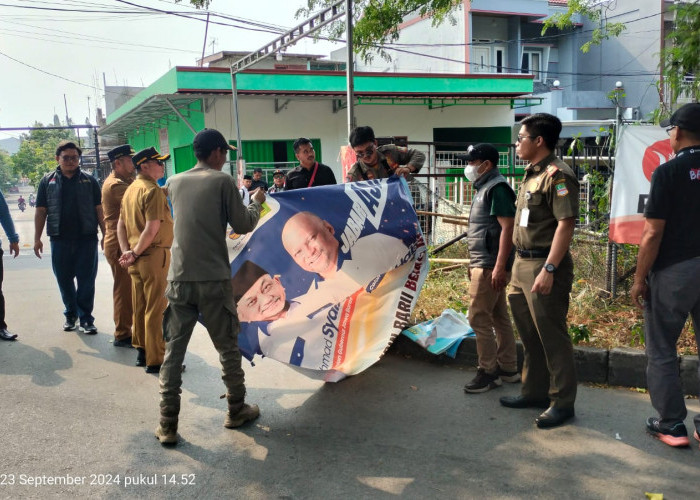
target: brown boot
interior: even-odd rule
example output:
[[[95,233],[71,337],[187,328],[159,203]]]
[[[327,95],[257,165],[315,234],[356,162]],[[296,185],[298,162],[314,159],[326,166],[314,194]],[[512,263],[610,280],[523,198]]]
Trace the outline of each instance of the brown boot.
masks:
[[[259,417],[260,413],[259,407],[256,405],[249,405],[244,403],[241,407],[239,404],[237,411],[231,412],[231,407],[229,407],[224,424],[224,427],[229,428],[236,428],[241,426],[246,422],[254,420]]]
[[[173,421],[169,421],[165,419],[161,419],[159,426],[155,429],[155,437],[159,440],[162,445],[174,445],[178,442],[177,431],[177,420]]]

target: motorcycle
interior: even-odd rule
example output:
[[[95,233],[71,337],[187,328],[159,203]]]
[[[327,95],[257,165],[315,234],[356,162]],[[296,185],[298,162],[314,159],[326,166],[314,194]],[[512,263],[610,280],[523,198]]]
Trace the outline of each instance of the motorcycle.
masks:
[[[23,212],[24,212],[26,208],[26,202],[22,200],[18,202],[18,207],[22,213]]]

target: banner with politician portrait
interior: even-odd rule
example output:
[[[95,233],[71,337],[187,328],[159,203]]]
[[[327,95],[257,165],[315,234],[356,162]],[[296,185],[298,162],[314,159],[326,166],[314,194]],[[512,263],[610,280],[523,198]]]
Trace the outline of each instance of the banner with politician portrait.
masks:
[[[327,381],[335,381],[360,372],[378,361],[396,336],[406,327],[429,268],[426,247],[405,179],[392,178],[280,192],[267,197],[258,225],[253,232],[239,237],[234,235],[234,255],[231,266],[235,305],[241,325],[239,344],[243,356],[252,361],[256,354],[266,356],[302,369]]]

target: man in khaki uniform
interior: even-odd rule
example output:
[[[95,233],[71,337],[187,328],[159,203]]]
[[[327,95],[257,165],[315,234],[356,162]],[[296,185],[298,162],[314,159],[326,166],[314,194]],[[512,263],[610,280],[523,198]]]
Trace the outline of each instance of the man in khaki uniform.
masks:
[[[113,346],[132,348],[132,322],[133,310],[132,305],[131,282],[128,271],[119,265],[119,258],[121,254],[117,233],[117,223],[119,219],[121,202],[125,192],[134,179],[134,166],[132,160],[133,150],[129,144],[116,147],[107,153],[112,166],[112,172],[105,180],[102,187],[102,200],[106,233],[104,241],[104,253],[112,272],[114,282],[113,289],[113,315],[115,327]]]
[[[138,173],[137,178],[126,191],[122,203],[118,227],[118,236],[122,255],[119,261],[123,267],[128,268],[131,278],[134,316],[133,345],[138,349],[137,366],[146,364],[146,373],[159,373],[165,351],[162,326],[164,312],[167,305],[165,294],[167,272],[170,264],[170,249],[173,239],[173,222],[165,194],[155,181],[163,177],[165,169],[164,161],[171,155],[162,155],[152,147],[141,151],[132,158]]]
[[[350,182],[374,179],[388,178],[392,175],[406,176],[419,171],[425,162],[425,156],[422,152],[412,149],[391,144],[381,146],[377,146],[377,142],[372,128],[368,126],[362,126],[354,129],[348,139],[357,157],[357,162],[351,167],[346,176],[346,182]],[[389,155],[390,160],[386,161]]]
[[[539,428],[558,426],[574,417],[574,405],[577,388],[572,344],[568,332],[566,320],[573,277],[573,263],[569,250],[578,213],[579,183],[573,171],[553,153],[562,128],[561,122],[555,116],[542,113],[532,115],[522,120],[516,150],[519,157],[529,161],[517,198],[513,240],[516,250],[511,289],[508,297],[515,323],[524,347],[524,359],[521,396],[500,398],[501,405],[513,408],[537,407],[547,409],[535,420]]]

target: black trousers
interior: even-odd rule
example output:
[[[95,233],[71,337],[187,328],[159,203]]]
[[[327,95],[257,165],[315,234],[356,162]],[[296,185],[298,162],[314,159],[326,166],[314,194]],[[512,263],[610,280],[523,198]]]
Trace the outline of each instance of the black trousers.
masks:
[[[4,277],[4,268],[2,259],[4,252],[0,247],[0,329],[7,329],[7,325],[5,321],[5,301],[4,296],[2,292],[2,284]]]

